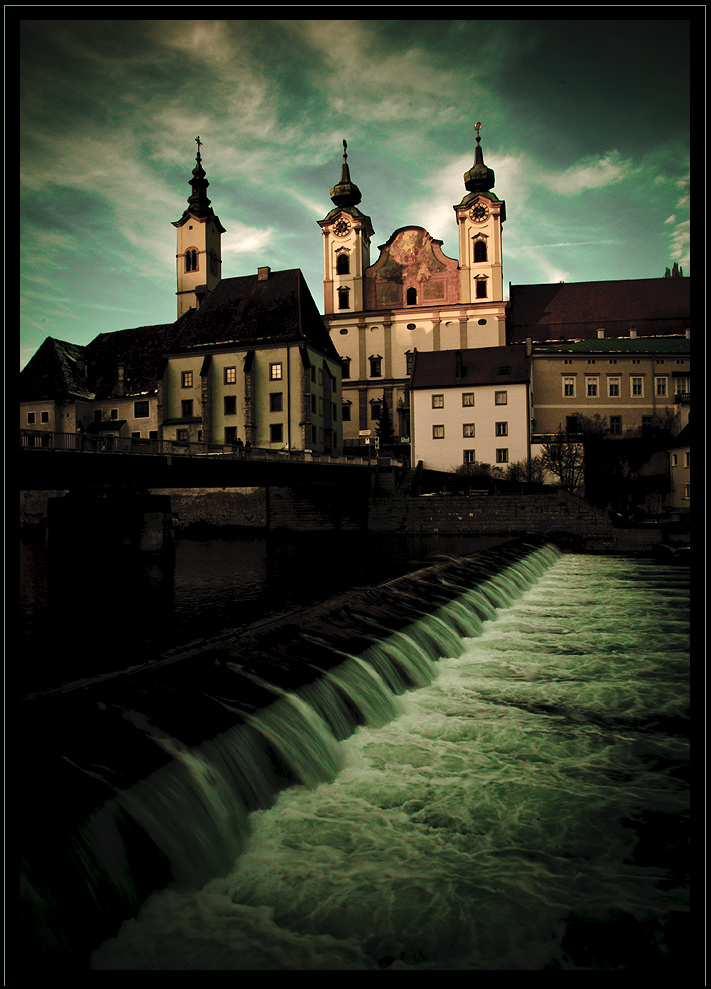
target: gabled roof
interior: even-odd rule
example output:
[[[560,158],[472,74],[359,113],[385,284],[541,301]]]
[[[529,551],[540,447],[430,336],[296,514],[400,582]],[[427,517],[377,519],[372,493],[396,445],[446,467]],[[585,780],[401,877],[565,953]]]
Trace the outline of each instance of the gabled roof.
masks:
[[[99,334],[86,348],[89,361],[89,378],[98,399],[116,397],[120,394],[118,379],[118,369],[121,365],[124,370],[124,393],[130,395],[155,391],[160,377],[159,365],[162,356],[170,347],[177,331],[175,323],[146,326]]]
[[[530,365],[526,355],[525,344],[500,347],[492,347],[431,352],[417,352],[410,384],[410,389],[458,387],[499,384],[503,386],[528,382],[530,377]]]
[[[235,344],[241,346],[273,342],[299,342],[308,343],[333,359],[340,359],[300,270],[293,269],[269,273],[265,279],[255,275],[223,279],[211,293],[198,311],[188,313],[178,321],[176,335],[170,347],[173,352],[201,347]]]
[[[521,343],[529,336],[535,341],[595,338],[599,329],[604,329],[607,337],[628,336],[630,329],[636,329],[642,335],[683,333],[690,325],[690,280],[686,278],[653,278],[647,279],[511,286],[507,325],[509,343]]]
[[[93,397],[87,374],[88,361],[85,347],[48,337],[42,344],[22,371],[20,377],[20,401],[28,401],[45,399],[62,401],[77,398],[88,398]]]

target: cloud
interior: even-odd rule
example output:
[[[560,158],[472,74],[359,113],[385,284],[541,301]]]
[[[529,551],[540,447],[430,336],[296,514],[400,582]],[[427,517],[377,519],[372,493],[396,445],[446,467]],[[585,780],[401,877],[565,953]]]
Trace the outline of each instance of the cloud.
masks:
[[[615,150],[600,158],[583,160],[560,173],[550,172],[540,177],[539,184],[544,184],[559,194],[565,196],[574,196],[588,190],[603,188],[625,180],[635,173],[635,169],[631,161],[620,158]]]

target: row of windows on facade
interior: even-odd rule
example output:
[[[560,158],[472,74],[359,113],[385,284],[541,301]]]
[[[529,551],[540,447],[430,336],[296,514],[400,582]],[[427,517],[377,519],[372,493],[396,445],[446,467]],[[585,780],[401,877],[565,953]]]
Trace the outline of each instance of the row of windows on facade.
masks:
[[[383,358],[379,355],[373,355],[368,358],[370,366],[370,377],[382,377],[382,364]],[[406,375],[410,376],[413,370],[414,360],[416,355],[414,351],[409,351],[404,354],[406,361]],[[350,379],[351,375],[351,358],[342,358],[342,379]],[[507,375],[511,373],[511,366],[502,366],[497,369],[497,375]]]
[[[339,310],[350,310],[350,288],[346,287],[339,287],[337,290]],[[406,289],[405,300],[406,306],[416,306],[419,304],[418,297],[418,290],[412,286]],[[487,291],[487,281],[483,278],[476,279],[476,299],[484,299],[488,298]]]
[[[223,384],[237,384],[237,366],[231,366],[223,368]],[[271,363],[269,366],[269,379],[274,381],[283,380],[283,367],[282,363]],[[194,377],[192,371],[183,371],[181,374],[181,388],[192,388],[194,384]],[[310,372],[310,377],[312,382],[316,382],[317,378],[317,369],[311,365]],[[318,368],[318,383],[323,385],[323,369]]]
[[[631,397],[644,397],[644,375],[631,375],[629,381],[629,393]],[[608,375],[606,379],[607,383],[607,397],[622,397],[622,377]],[[585,376],[585,395],[592,398],[601,396],[600,381],[599,376]],[[576,398],[576,378],[572,376],[562,376],[562,397]],[[654,376],[654,394],[658,397],[667,397],[669,393],[668,377]],[[690,391],[690,379],[686,377],[673,377],[675,395],[687,395]]]
[[[199,271],[199,256],[200,252],[194,248],[190,248],[186,250],[184,257],[186,273]],[[219,259],[213,250],[208,256],[209,262],[210,273],[219,277]]]
[[[350,274],[350,256],[345,250],[337,255],[336,262],[336,273],[340,275]],[[487,248],[486,243],[482,240],[476,240],[474,248],[474,263],[482,263],[488,261]]]
[[[269,412],[283,412],[283,392],[269,394]],[[224,416],[237,415],[237,396],[224,396],[223,401]],[[310,408],[312,413],[323,415],[324,401],[322,397],[310,395]],[[193,417],[194,404],[192,399],[181,401],[181,418]],[[333,420],[337,420],[337,406],[331,402],[331,412]]]

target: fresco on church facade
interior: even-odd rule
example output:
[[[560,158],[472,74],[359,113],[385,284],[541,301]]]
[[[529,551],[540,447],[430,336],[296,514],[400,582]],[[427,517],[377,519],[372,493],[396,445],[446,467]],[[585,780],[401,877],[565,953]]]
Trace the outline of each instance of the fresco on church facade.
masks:
[[[378,309],[405,306],[409,304],[421,305],[429,302],[446,304],[459,302],[459,285],[458,262],[445,256],[441,251],[440,242],[433,239],[422,227],[409,227],[396,232],[387,244],[382,247],[379,260],[365,272],[366,290],[366,309]]]

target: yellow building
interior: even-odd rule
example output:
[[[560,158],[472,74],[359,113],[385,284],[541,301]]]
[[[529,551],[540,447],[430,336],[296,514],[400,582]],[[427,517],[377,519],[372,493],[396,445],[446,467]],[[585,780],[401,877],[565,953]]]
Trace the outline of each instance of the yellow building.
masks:
[[[581,419],[599,417],[607,434],[613,436],[629,435],[656,426],[667,426],[676,434],[688,423],[690,388],[690,341],[687,337],[603,338],[555,344],[529,344],[531,355],[533,442],[562,430],[571,436],[581,431]]]

